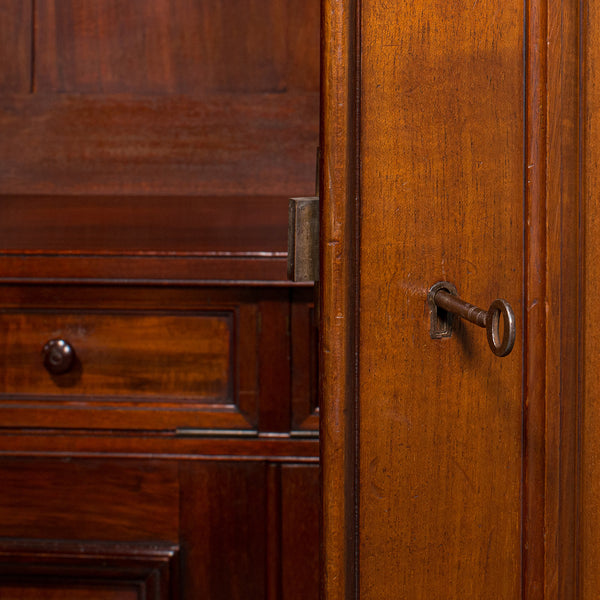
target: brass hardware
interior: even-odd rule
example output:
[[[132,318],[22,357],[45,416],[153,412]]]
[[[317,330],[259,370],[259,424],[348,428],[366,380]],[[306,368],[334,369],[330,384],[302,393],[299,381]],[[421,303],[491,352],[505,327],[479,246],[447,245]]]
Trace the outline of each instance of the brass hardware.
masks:
[[[288,279],[297,282],[307,282],[318,281],[319,277],[319,197],[314,197],[289,198],[288,213]]]
[[[508,355],[513,349],[516,337],[516,327],[514,313],[510,305],[503,299],[494,300],[487,311],[481,309],[464,301],[458,297],[455,286],[448,282],[438,282],[429,290],[428,301],[431,311],[431,337],[435,339],[452,336],[452,321],[453,315],[457,315],[481,327],[486,329],[488,342],[491,349],[496,355],[502,357]],[[501,317],[502,319],[502,332],[501,329]]]

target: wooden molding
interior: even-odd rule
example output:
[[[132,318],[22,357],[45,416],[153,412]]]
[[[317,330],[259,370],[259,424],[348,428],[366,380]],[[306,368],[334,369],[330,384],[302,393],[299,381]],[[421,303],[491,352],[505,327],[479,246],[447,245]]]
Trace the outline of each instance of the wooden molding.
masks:
[[[174,600],[178,599],[178,546],[162,543],[152,544],[144,543],[58,541],[27,539],[12,539],[0,538],[0,596],[4,586],[25,585],[27,590],[33,590],[37,587],[51,585],[68,593],[69,588],[75,587],[92,590],[96,588],[114,588],[135,591],[139,600]]]
[[[320,427],[323,506],[321,534],[322,538],[322,595],[328,600],[345,600],[356,597],[358,573],[356,527],[357,510],[356,467],[356,368],[355,361],[357,336],[356,239],[358,232],[358,128],[357,123],[359,3],[354,0],[326,0],[322,2],[321,89],[321,167],[321,190],[320,325],[320,349],[319,353],[321,421]]]

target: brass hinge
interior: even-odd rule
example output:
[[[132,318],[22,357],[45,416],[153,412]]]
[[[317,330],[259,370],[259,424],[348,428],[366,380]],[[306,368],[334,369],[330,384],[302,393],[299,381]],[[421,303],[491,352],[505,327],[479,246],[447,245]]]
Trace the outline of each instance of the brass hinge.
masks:
[[[288,214],[288,260],[287,265],[288,279],[295,282],[307,282],[318,281],[319,277],[319,197],[301,197],[289,199]]]

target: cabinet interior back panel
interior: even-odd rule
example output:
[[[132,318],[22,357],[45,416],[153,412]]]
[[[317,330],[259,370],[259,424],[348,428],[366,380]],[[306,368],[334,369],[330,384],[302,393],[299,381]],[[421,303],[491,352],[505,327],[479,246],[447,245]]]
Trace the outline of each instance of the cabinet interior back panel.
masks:
[[[319,115],[319,0],[46,0],[37,3],[0,0],[0,190],[0,194],[72,194],[241,195],[309,195],[314,192],[315,164]]]

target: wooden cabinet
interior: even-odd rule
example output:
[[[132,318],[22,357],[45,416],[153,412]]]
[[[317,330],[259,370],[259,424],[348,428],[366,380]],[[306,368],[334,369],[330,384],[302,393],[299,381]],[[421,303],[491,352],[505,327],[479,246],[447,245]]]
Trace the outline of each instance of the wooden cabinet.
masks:
[[[319,2],[300,0],[162,0],[0,1],[0,434],[0,596],[15,599],[258,598],[306,599],[318,597],[319,448],[316,391],[316,330],[311,287],[286,282],[287,196],[313,194],[319,115]],[[63,340],[72,349],[73,362],[60,374],[44,365],[43,347],[51,340]]]

